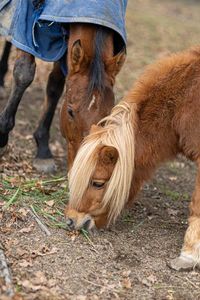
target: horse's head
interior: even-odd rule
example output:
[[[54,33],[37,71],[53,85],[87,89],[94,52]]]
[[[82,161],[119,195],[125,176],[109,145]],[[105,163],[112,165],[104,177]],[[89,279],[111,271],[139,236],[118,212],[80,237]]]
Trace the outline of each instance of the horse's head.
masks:
[[[111,115],[104,119],[102,122],[106,122],[103,127],[94,125],[92,126],[90,135],[87,136],[79,150],[69,174],[69,178],[70,198],[68,206],[66,207],[65,214],[67,218],[67,224],[72,228],[79,229],[83,227],[90,229],[96,225],[96,227],[101,227],[106,225],[115,220],[121,211],[128,198],[134,163],[134,137],[129,107],[125,104],[120,104],[114,108]]]
[[[70,36],[68,46],[68,67],[67,88],[65,97],[61,111],[61,130],[67,141],[68,151],[68,168],[70,168],[74,159],[83,137],[88,134],[91,126],[110,113],[110,111],[114,105],[114,98],[113,87],[117,73],[120,71],[125,59],[125,49],[116,54],[114,48],[114,35],[113,31],[100,26],[85,24],[73,24],[70,29]]]

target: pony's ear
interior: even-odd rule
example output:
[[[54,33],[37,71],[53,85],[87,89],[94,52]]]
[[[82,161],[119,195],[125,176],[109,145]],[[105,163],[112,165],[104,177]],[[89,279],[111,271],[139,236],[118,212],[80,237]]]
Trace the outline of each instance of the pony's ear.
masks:
[[[107,73],[113,78],[119,73],[125,61],[126,57],[126,48],[124,47],[120,52],[110,59],[105,62],[105,68]]]
[[[118,159],[119,155],[117,149],[111,146],[104,146],[100,149],[99,158],[100,162],[106,165],[115,165]]]
[[[82,63],[83,63],[85,56],[84,50],[81,44],[80,38],[79,40],[75,41],[73,45],[72,44],[71,53],[71,67],[73,72],[75,72],[75,73],[80,71]]]

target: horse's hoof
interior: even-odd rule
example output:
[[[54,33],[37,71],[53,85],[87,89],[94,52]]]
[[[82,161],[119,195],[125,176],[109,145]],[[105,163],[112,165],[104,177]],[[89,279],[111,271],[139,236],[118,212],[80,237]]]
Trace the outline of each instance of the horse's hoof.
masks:
[[[0,149],[0,157],[1,157],[6,153],[7,149],[7,145],[1,148]]]
[[[6,96],[6,92],[4,87],[0,86],[0,99],[4,99]]]
[[[36,158],[33,162],[33,166],[38,172],[47,174],[56,172],[57,168],[55,163],[54,160],[55,159],[42,159]]]
[[[188,257],[180,255],[180,256],[170,261],[169,266],[172,269],[178,271],[189,271],[195,268],[197,265],[194,260],[190,257]]]

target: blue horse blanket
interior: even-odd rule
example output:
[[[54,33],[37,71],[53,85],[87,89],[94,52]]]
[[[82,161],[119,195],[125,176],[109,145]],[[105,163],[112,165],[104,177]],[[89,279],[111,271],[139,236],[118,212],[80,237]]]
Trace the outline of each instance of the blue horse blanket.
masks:
[[[9,35],[11,38],[11,42],[18,48],[46,61],[57,61],[61,59],[66,52],[67,48],[67,44],[68,30],[63,28],[62,24],[75,22],[99,24],[112,29],[120,36],[124,44],[126,44],[125,17],[125,13],[128,0],[47,0],[43,1],[35,0],[1,0],[0,7],[0,35]]]

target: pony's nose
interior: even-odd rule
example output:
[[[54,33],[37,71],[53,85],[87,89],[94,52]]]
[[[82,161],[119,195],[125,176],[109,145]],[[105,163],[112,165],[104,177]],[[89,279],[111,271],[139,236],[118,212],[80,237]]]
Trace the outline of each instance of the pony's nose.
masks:
[[[66,223],[69,229],[73,230],[75,227],[75,223],[73,219],[69,218],[67,218],[66,221]]]
[[[94,221],[90,215],[81,213],[79,215],[71,217],[67,216],[66,217],[66,224],[68,229],[71,230],[79,230],[83,229],[91,231],[90,230],[95,227],[95,225]]]
[[[87,219],[83,222],[82,227],[82,228],[86,230],[90,229],[91,225],[91,221],[93,221],[91,219]]]

